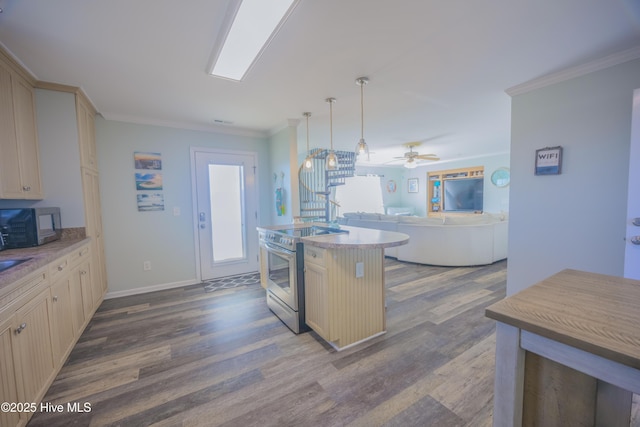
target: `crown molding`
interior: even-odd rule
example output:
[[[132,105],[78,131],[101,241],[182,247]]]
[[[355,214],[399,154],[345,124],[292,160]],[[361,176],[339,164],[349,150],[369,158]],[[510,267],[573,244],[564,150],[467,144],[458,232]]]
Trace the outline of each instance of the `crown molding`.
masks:
[[[269,137],[271,137],[288,128],[297,128],[300,122],[300,119],[286,119],[286,121],[279,124],[272,128],[268,130],[267,135]]]
[[[551,85],[607,68],[640,58],[640,45],[635,47],[609,55],[599,59],[580,65],[572,67],[534,79],[524,83],[508,88],[505,92],[511,97],[522,94]]]
[[[237,127],[218,125],[213,124],[209,125],[186,122],[170,121],[151,119],[106,112],[99,112],[106,120],[123,122],[135,124],[145,125],[166,127],[185,130],[189,130],[209,132],[231,135],[241,136],[264,139],[268,137],[268,132]]]

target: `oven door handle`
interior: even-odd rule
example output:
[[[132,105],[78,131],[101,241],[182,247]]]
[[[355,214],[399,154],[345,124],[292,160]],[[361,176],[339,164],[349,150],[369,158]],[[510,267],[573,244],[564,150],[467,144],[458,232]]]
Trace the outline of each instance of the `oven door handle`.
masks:
[[[272,252],[287,256],[289,256],[289,257],[294,255],[294,252],[281,248],[269,243],[270,242],[264,242],[265,247]]]

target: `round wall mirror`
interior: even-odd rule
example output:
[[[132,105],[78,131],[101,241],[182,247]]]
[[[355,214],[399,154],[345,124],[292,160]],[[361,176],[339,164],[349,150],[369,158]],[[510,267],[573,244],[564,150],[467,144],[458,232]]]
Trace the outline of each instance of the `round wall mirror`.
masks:
[[[510,181],[510,172],[509,168],[503,167],[504,168],[499,168],[494,171],[491,175],[491,181],[495,186],[500,187],[505,187],[509,185]]]

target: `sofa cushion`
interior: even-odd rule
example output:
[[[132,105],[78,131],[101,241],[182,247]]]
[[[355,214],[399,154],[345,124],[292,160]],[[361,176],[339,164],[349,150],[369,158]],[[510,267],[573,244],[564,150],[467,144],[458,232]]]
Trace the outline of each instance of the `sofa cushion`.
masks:
[[[444,215],[443,223],[446,225],[468,225],[485,224],[489,224],[496,221],[488,215],[480,214],[477,215],[473,215],[453,216],[455,215],[448,216]]]
[[[405,216],[414,215],[415,211],[413,207],[387,207],[386,210],[386,214],[388,215],[392,215]]]

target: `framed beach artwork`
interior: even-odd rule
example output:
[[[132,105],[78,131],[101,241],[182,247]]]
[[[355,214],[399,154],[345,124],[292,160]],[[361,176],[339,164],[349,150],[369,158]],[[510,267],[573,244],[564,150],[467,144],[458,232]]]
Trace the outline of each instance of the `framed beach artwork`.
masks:
[[[138,170],[134,173],[135,179],[135,183],[137,207],[138,212],[164,211],[164,194],[159,190],[163,190],[163,178],[162,173],[157,171],[162,170],[162,159],[160,153],[135,151],[133,156],[134,158],[134,167]]]
[[[144,193],[137,193],[137,206],[139,212],[156,211],[164,211],[164,198],[162,193],[156,192],[146,192]]]
[[[162,190],[163,188],[162,173],[144,173],[136,172],[135,174],[136,190]]]
[[[152,152],[134,152],[134,161],[135,169],[154,170],[162,170],[162,165],[161,154]]]
[[[418,193],[418,178],[411,178],[407,180],[408,186],[408,192],[411,193]]]

